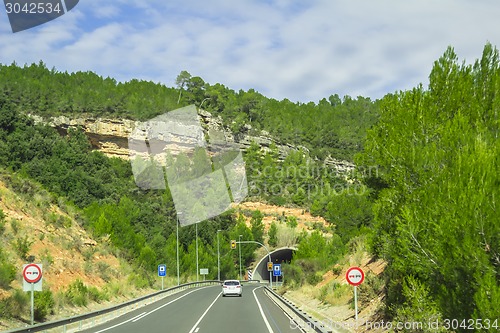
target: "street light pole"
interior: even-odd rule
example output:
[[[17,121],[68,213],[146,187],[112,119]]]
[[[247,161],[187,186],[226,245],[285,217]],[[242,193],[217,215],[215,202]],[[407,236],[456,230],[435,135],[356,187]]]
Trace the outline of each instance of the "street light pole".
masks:
[[[178,212],[176,222],[177,220],[176,227],[176,255],[177,273],[177,285],[180,285],[180,273],[179,254],[179,215],[182,213]]]
[[[198,223],[195,224],[196,234],[196,280],[198,283],[199,279],[199,269],[198,252],[198,230],[197,225]]]
[[[203,99],[199,107],[199,109],[201,109],[203,104],[206,100],[210,100],[212,98],[206,98],[204,99]]]
[[[239,272],[240,282],[242,279],[242,271],[241,254],[241,239],[242,235],[239,235]]]
[[[221,279],[220,274],[220,249],[219,236],[219,232],[223,231],[221,230],[217,230],[217,256],[218,274],[218,281],[222,280]]]
[[[242,241],[244,242],[239,241],[239,243],[241,247],[241,243],[248,244],[257,244],[261,246],[266,250],[268,254],[268,258],[269,262],[272,262],[272,260],[270,252],[268,248],[263,244],[259,242],[255,241]],[[270,286],[272,290],[272,273],[270,270],[269,274]]]

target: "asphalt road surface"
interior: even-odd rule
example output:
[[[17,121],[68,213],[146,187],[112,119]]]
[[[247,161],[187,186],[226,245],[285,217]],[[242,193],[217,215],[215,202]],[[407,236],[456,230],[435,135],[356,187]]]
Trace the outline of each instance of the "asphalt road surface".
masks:
[[[262,285],[243,285],[243,297],[221,297],[221,286],[212,286],[188,290],[169,296],[157,302],[138,309],[106,323],[82,332],[102,333],[190,333],[301,333],[290,324],[290,319],[265,294]]]

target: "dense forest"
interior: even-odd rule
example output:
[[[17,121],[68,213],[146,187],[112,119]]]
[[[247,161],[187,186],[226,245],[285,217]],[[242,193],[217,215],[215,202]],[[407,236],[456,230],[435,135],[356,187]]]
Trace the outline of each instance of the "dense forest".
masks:
[[[377,120],[377,105],[368,98],[359,97],[355,99],[345,95],[343,99],[335,94],[316,103],[293,103],[287,99],[280,101],[268,98],[253,90],[236,92],[220,84],[209,85],[201,78],[184,71],[179,74],[175,88],[151,82],[134,80],[122,83],[110,78],[103,78],[91,72],[66,73],[47,69],[43,62],[21,67],[16,64],[0,65],[0,93],[3,100],[12,102],[22,111],[35,113],[41,116],[65,115],[71,117],[90,116],[147,120],[153,117],[189,104],[195,104],[210,112],[215,116],[220,115],[226,125],[236,135],[244,131],[249,124],[254,133],[260,134],[263,129],[283,143],[303,145],[311,150],[312,157],[324,158],[329,155],[339,159],[352,160],[355,153],[360,152],[367,129]]]
[[[411,90],[388,95],[381,101],[381,119],[368,133],[365,150],[359,160],[360,163],[372,163],[379,166],[378,197],[374,206],[374,228],[372,236],[373,250],[388,261],[387,277],[387,300],[391,314],[401,320],[457,319],[461,324],[463,319],[482,319],[486,327],[486,322],[494,323],[500,316],[500,217],[498,203],[500,191],[500,67],[498,49],[486,44],[481,58],[471,66],[460,62],[453,49],[449,48],[441,58],[435,62],[429,77],[428,90],[420,86]],[[463,325],[458,331],[466,331]]]
[[[71,130],[63,136],[50,126],[35,123],[27,114],[46,116],[62,114],[74,117],[84,115],[145,119],[187,103],[201,104],[205,99],[204,107],[225,117],[226,124],[237,135],[247,119],[230,120],[236,114],[241,114],[240,106],[218,110],[212,109],[204,92],[196,101],[192,82],[201,82],[195,76],[175,89],[147,82],[116,83],[113,79],[103,79],[92,73],[60,73],[48,70],[41,64],[20,67],[13,65],[0,67],[0,169],[3,182],[21,195],[36,197],[40,186],[50,192],[52,204],[63,203],[63,208],[77,211],[78,222],[93,234],[96,239],[108,239],[115,248],[114,252],[132,263],[138,272],[133,281],[140,287],[153,285],[156,266],[161,261],[171,268],[176,266],[176,214],[170,191],[142,190],[135,184],[130,162],[115,158],[109,158],[91,148],[88,138],[80,129]],[[352,183],[323,164],[323,162],[307,150],[294,151],[282,161],[274,144],[266,152],[253,143],[244,156],[252,198],[282,205],[292,205],[302,207],[335,222],[330,231],[334,230],[340,234],[328,241],[318,233],[311,239],[314,251],[307,247],[309,236],[305,233],[296,236],[294,242],[305,241],[300,251],[302,259],[317,261],[317,268],[327,268],[345,251],[344,243],[371,221],[367,187],[358,182]],[[259,213],[241,212],[231,211],[199,224],[199,267],[216,267],[217,230],[221,230],[221,278],[235,278],[238,274],[238,254],[229,249],[229,240],[243,235],[243,239],[266,242],[272,247],[280,245],[277,225],[273,224],[268,235],[264,235],[263,215]],[[180,228],[180,268],[182,281],[192,280],[196,272],[195,248],[196,242],[194,226]],[[255,99],[278,105],[288,105],[289,101],[272,101],[254,92],[236,93],[223,89],[231,97],[224,103],[237,105],[241,98],[253,105],[250,109],[255,110]],[[14,277],[7,257],[2,256],[0,261],[0,284],[7,287]],[[337,110],[329,103],[323,105],[332,113],[346,113],[351,100],[346,97],[344,103],[338,100]],[[248,265],[255,257],[255,246],[246,246],[242,248],[243,265]],[[336,206],[347,203],[359,215],[354,220],[346,205],[343,216],[335,215]],[[361,132],[354,149],[338,146],[346,157],[360,150]],[[278,221],[292,231],[297,222],[286,216],[280,216]],[[315,272],[302,272],[299,266],[295,271],[295,279],[303,284],[306,275],[315,276]],[[307,105],[290,104],[292,112],[304,112],[299,108],[319,108],[313,104]],[[368,126],[367,119],[373,122],[373,115],[357,118],[360,128]],[[374,104],[365,99],[360,99],[362,105],[375,109]],[[279,111],[291,119],[296,117],[283,108]],[[256,130],[262,127],[256,120],[249,124]],[[211,269],[208,278],[215,278],[218,271]],[[251,219],[249,228],[242,213]],[[203,89],[210,91],[211,86],[205,84]],[[300,135],[297,142],[306,143]],[[347,125],[358,128],[354,122]]]
[[[134,80],[123,83],[88,72],[64,73],[47,69],[43,63],[21,66],[14,64],[0,66],[0,166],[3,181],[21,193],[31,193],[38,183],[53,195],[53,201],[63,198],[79,212],[79,222],[97,237],[109,237],[117,252],[129,260],[148,277],[160,260],[175,267],[175,237],[176,213],[169,191],[142,190],[136,186],[129,163],[91,150],[88,140],[80,130],[72,130],[63,137],[53,128],[33,122],[26,114],[79,116],[83,115],[144,120],[187,104],[195,104],[222,118],[225,124],[236,136],[250,128],[256,135],[266,130],[280,142],[301,145],[309,149],[291,153],[282,161],[275,146],[264,152],[254,143],[244,155],[248,180],[253,186],[251,197],[279,205],[294,205],[324,217],[331,224],[328,229],[298,235],[295,240],[299,244],[294,261],[286,273],[293,285],[318,282],[315,272],[329,270],[348,249],[368,238],[371,252],[389,263],[385,272],[386,318],[408,322],[453,319],[487,319],[491,325],[500,317],[500,224],[497,203],[500,188],[499,161],[500,64],[498,50],[489,44],[484,49],[482,58],[471,65],[461,63],[451,47],[435,63],[429,77],[429,85],[389,94],[374,102],[367,98],[332,95],[316,103],[295,103],[270,99],[253,90],[235,92],[220,84],[211,85],[185,71],[179,74],[175,87]],[[239,235],[276,246],[276,224],[264,235],[261,213],[251,213],[251,227],[246,227],[244,216],[231,211],[200,224],[200,264],[215,267],[217,230],[223,230],[221,242],[227,244]],[[195,226],[181,228],[181,269],[184,281],[194,274]],[[329,155],[357,162],[357,169],[348,179],[327,167],[322,160]],[[237,277],[237,256],[226,247],[222,254],[222,277]],[[0,286],[7,286],[12,278],[8,261],[0,249]],[[246,246],[243,252],[244,263],[251,263],[255,248]],[[291,227],[297,222],[282,216],[285,224]],[[454,330],[466,331],[463,326]]]

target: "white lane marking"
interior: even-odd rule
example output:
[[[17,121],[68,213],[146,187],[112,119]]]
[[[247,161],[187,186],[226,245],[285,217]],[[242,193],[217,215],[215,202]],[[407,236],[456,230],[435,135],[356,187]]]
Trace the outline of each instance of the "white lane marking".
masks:
[[[278,304],[278,303],[274,298],[270,296],[269,292],[266,292],[267,297],[278,307],[282,310],[283,314],[290,320],[290,325],[293,321],[294,325],[294,327],[298,328],[302,333],[307,333],[294,318],[285,311],[282,306]]]
[[[101,330],[94,333],[99,333],[115,328],[124,324],[130,322],[139,317],[143,316],[146,312],[144,312],[126,321],[119,323],[115,325]]]
[[[209,288],[207,287],[201,287],[203,288],[196,289],[189,292],[177,298],[150,311],[144,314],[138,318],[135,319],[131,322],[136,322],[141,319],[159,310],[164,307],[169,305],[178,300],[194,292],[198,291],[202,289]]]
[[[256,290],[261,288],[263,287],[257,287],[259,288],[255,288],[252,292],[259,308],[259,310],[263,319],[265,323],[269,333],[274,333],[274,332],[271,327],[264,313],[261,305],[255,293]]]
[[[200,328],[199,327],[195,329],[197,330],[193,331],[196,333],[198,332]]]
[[[199,319],[192,328],[189,332],[189,333],[198,332],[199,328],[198,326],[199,324],[210,309],[215,303],[218,299],[220,297],[221,293],[219,293],[214,300],[209,306]],[[196,328],[196,332],[195,330]]]
[[[141,319],[147,315],[148,313],[146,312],[142,314],[143,315],[138,316],[133,320],[131,321],[134,322],[135,322]]]

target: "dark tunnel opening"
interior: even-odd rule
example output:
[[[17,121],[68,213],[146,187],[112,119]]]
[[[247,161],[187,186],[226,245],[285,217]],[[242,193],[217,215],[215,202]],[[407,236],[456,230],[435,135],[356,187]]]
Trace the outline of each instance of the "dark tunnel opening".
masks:
[[[282,248],[275,250],[270,253],[272,264],[289,264],[293,258],[293,254],[296,250],[296,248]],[[255,267],[252,272],[252,279],[254,280],[269,281],[270,277],[270,272],[268,270],[267,264],[269,260],[267,255],[261,258]],[[273,282],[277,281],[281,283],[283,276],[277,277],[273,276],[271,271],[271,275]]]

